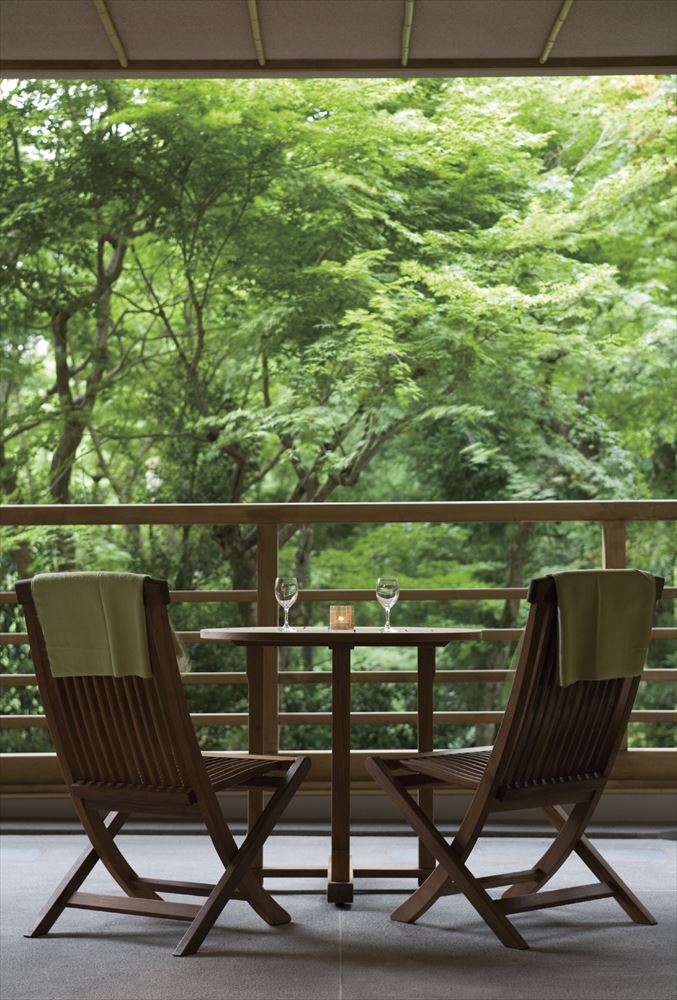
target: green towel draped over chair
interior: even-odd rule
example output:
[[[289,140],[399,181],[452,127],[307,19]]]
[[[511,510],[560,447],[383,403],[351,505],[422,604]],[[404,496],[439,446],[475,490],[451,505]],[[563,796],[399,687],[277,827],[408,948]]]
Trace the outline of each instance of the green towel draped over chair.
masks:
[[[559,662],[560,684],[564,687],[581,680],[605,680],[635,676],[642,673],[648,649],[656,597],[655,579],[651,574],[635,569],[572,571],[553,574],[556,583],[559,619]]]
[[[52,675],[56,677],[91,676],[125,677],[133,675],[145,678],[151,677],[143,597],[144,576],[140,574],[101,572],[39,574],[33,578],[32,592],[45,639]],[[177,638],[173,638],[180,669],[186,669],[187,661]]]

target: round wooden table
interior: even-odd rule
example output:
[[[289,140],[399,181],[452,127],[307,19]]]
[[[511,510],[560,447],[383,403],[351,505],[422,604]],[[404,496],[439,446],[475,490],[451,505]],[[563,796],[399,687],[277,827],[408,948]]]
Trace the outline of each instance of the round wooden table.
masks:
[[[433,691],[436,649],[455,641],[481,639],[481,629],[445,628],[398,628],[385,632],[378,628],[357,627],[351,630],[337,630],[324,627],[308,627],[286,632],[277,627],[254,627],[249,628],[215,628],[200,630],[201,638],[212,642],[229,643],[245,647],[249,693],[249,752],[255,754],[277,753],[277,683],[274,700],[266,695],[265,669],[276,669],[275,662],[263,656],[266,649],[288,646],[314,646],[331,648],[332,655],[331,853],[328,868],[307,867],[265,868],[260,858],[261,876],[290,877],[328,877],[327,899],[340,904],[353,902],[353,877],[383,878],[410,877],[423,881],[434,867],[434,858],[419,844],[419,867],[352,869],[350,853],[350,672],[351,650],[356,647],[416,647],[418,669],[417,752],[433,751]],[[262,807],[262,792],[249,791],[249,827],[254,823]],[[419,804],[432,819],[433,789],[420,789]]]

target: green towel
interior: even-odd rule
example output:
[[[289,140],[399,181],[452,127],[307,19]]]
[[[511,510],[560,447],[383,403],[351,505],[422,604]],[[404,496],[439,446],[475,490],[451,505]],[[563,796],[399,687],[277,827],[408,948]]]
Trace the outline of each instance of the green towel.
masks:
[[[656,599],[655,578],[650,574],[640,570],[620,569],[565,572],[554,574],[557,592],[559,624],[559,668],[560,684],[564,687],[581,680],[604,680],[641,675],[647,654]]]
[[[143,575],[126,573],[83,573],[38,574],[32,581],[32,592],[44,636],[53,676],[140,676],[146,678],[151,676],[143,601]],[[173,644],[180,672],[189,672],[191,663],[172,627]]]
[[[44,636],[53,676],[108,676],[121,677],[134,675],[150,679],[151,675],[143,600],[143,575],[123,573],[83,573],[41,573],[32,580],[32,592]]]

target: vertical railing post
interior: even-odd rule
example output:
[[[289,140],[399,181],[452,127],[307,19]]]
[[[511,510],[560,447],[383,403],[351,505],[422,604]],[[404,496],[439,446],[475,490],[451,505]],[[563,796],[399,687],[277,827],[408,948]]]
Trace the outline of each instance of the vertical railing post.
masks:
[[[621,520],[603,522],[602,555],[603,567],[609,569],[621,569],[626,567],[626,522]],[[620,749],[625,751],[628,747],[628,734],[626,729],[622,741]]]
[[[278,608],[274,592],[275,579],[278,574],[278,524],[258,524],[257,529],[257,626],[276,626],[278,622]],[[264,648],[263,663],[263,747],[263,754],[276,754],[279,748],[278,725],[278,697],[279,691],[277,674],[278,654],[277,648]]]
[[[604,568],[626,568],[626,522],[619,520],[603,522],[602,555],[602,564]]]
[[[249,734],[248,745],[249,753],[260,755],[277,754],[279,745],[278,726],[279,693],[277,671],[277,648],[250,647],[247,652],[247,667],[249,691]],[[265,524],[257,525],[257,626],[276,626],[278,612],[274,592],[274,582],[277,575],[278,555],[278,524]],[[253,789],[248,792],[248,826],[250,831],[262,812],[264,797],[263,790]],[[260,851],[251,866],[254,872],[263,868],[263,855]]]
[[[419,753],[431,753],[434,748],[434,686],[436,651],[435,646],[423,645],[418,647],[417,718],[417,748]],[[436,859],[428,849],[419,840],[418,864],[420,869],[419,884],[422,884],[435,867]],[[434,786],[425,786],[418,790],[418,803],[429,819],[434,820]]]

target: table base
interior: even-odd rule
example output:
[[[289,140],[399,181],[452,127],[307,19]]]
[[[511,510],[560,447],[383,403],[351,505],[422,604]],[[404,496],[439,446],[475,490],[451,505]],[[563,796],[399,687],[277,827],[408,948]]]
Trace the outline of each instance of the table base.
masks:
[[[453,640],[480,638],[479,630],[453,629],[404,629],[384,637],[379,629],[364,629],[342,632],[316,628],[303,629],[290,635],[270,626],[253,629],[206,629],[200,635],[209,640],[232,642],[246,647],[249,694],[249,753],[271,755],[278,753],[278,712],[277,645],[326,645],[331,649],[332,727],[331,784],[331,855],[328,866],[265,867],[261,851],[254,860],[253,871],[257,877],[327,878],[327,899],[339,905],[353,901],[353,878],[415,878],[422,884],[435,868],[435,858],[419,841],[418,866],[353,868],[350,853],[350,804],[351,652],[354,647],[390,645],[416,647],[418,656],[417,746],[412,752],[427,753],[433,750],[434,688],[436,649]],[[261,814],[264,798],[262,789],[251,789],[248,794],[248,825],[250,830]],[[433,787],[424,787],[416,792],[420,810],[432,821],[434,808]]]

